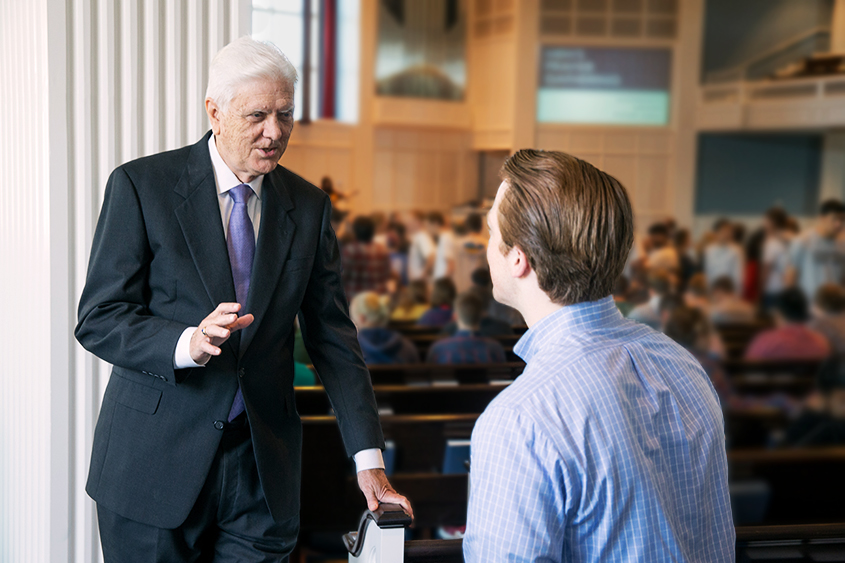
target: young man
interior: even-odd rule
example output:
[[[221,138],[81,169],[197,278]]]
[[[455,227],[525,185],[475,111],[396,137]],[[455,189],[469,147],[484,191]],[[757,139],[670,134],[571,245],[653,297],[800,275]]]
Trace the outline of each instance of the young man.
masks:
[[[633,241],[633,217],[628,195],[615,179],[584,162],[563,153],[522,150],[503,165],[503,180],[488,218],[491,237],[487,250],[496,299],[519,309],[530,328],[514,349],[528,363],[523,374],[490,404],[475,426],[472,437],[471,489],[464,553],[466,562],[531,561],[734,561],[735,538],[728,492],[723,420],[717,396],[706,374],[690,354],[662,334],[620,316],[610,294]]]
[[[837,239],[845,226],[845,206],[840,201],[831,199],[824,202],[821,206],[819,216],[815,226],[793,240],[790,247],[790,267],[787,272],[787,286],[798,285],[807,297],[814,296],[818,288],[825,283],[835,283],[842,284],[845,279],[845,243]]]

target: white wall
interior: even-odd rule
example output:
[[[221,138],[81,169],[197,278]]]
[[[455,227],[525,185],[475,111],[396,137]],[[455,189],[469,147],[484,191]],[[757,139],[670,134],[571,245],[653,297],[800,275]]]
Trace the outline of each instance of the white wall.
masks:
[[[118,164],[145,155],[195,142],[208,129],[203,107],[208,62],[221,46],[248,31],[250,0],[0,0],[0,104],[4,134],[0,143],[0,261],[4,266],[0,288],[7,320],[0,324],[0,352],[4,358],[0,413],[0,562],[91,563],[101,560],[93,503],[84,492],[93,429],[109,368],[83,351],[72,338],[76,304],[84,282],[90,244],[108,174]]]

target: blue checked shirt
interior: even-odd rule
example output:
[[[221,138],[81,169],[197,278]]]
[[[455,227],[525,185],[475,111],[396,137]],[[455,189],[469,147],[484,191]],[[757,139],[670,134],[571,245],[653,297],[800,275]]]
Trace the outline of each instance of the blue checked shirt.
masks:
[[[718,398],[705,372],[690,354],[660,333],[621,316],[610,297],[598,301],[568,306],[542,319],[521,338],[514,349],[528,364],[523,374],[490,404],[473,429],[471,447],[471,489],[464,554],[467,563],[508,561],[577,562],[734,562],[735,537],[729,499],[723,421]]]

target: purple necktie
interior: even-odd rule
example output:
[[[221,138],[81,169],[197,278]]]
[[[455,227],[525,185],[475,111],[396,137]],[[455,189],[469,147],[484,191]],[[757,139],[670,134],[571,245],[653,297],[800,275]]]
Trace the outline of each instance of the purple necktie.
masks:
[[[253,194],[252,188],[246,184],[241,184],[227,191],[234,201],[234,205],[229,221],[227,246],[235,288],[237,301],[241,304],[241,313],[244,313],[249,291],[251,271],[255,252],[255,239],[254,228],[247,211],[247,203]],[[228,421],[232,421],[245,410],[242,393],[239,387],[230,410]]]

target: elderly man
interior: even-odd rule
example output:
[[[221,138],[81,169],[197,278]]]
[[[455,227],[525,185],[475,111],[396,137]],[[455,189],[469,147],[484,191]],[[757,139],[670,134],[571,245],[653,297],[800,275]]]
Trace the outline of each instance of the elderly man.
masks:
[[[633,238],[632,210],[626,191],[614,178],[567,154],[524,150],[513,155],[503,166],[503,180],[488,218],[491,236],[487,251],[496,299],[520,310],[530,328],[514,349],[528,363],[522,375],[490,404],[474,428],[471,445],[471,492],[464,552],[466,562],[541,561],[593,562],[622,561],[724,562],[734,560],[734,534],[728,492],[724,430],[718,398],[706,374],[692,356],[662,334],[622,317],[609,294],[624,266]]]
[[[114,365],[95,432],[87,490],[96,503],[106,562],[286,561],[298,534],[301,428],[294,404],[293,383],[294,318],[298,313],[308,352],[331,398],[348,454],[356,459],[359,483],[372,509],[381,501],[409,504],[391,489],[382,469],[383,439],[371,385],[343,295],[338,247],[330,224],[331,208],[328,195],[277,164],[285,150],[293,127],[295,69],[276,47],[243,37],[222,49],[211,63],[205,107],[213,129],[195,145],[126,163],[111,174],[93,244],[86,285],[81,298],[76,336],[87,350]]]

